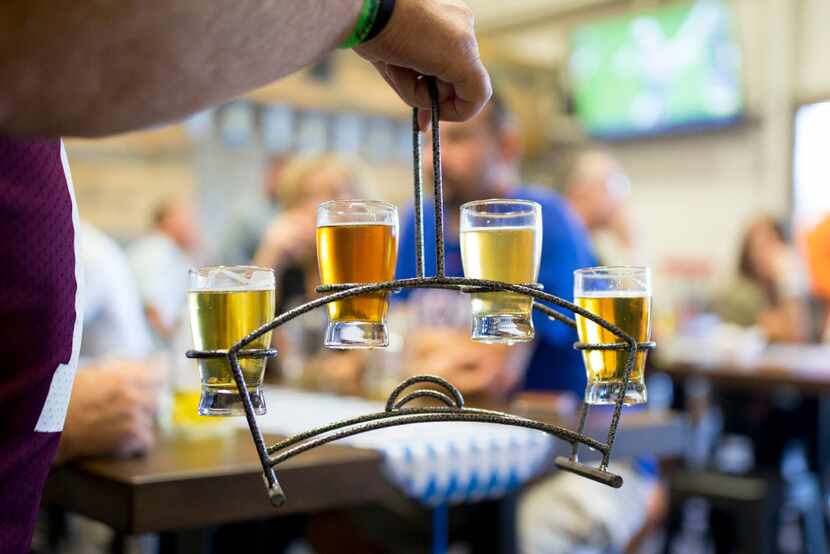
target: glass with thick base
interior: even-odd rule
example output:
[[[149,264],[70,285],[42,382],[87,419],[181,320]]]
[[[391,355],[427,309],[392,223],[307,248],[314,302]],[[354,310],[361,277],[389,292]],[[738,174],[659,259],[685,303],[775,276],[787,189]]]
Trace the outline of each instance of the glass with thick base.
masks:
[[[652,325],[651,305],[652,301],[651,272],[648,267],[595,267],[575,271],[575,288],[574,293],[576,305],[615,325],[639,342],[650,341]],[[583,350],[583,358],[586,368],[588,381],[584,400],[589,404],[615,404],[622,393],[626,405],[646,403],[647,397],[644,374],[647,351],[638,351],[627,385],[624,386],[624,373],[629,354],[628,350]],[[590,320],[577,314],[575,318],[580,342],[599,344],[622,343],[622,339]]]
[[[464,275],[468,278],[491,280],[515,284],[534,284],[538,276],[542,244],[542,230],[541,205],[532,201],[494,199],[466,203],[461,207],[460,242]],[[535,337],[532,319],[532,298],[512,292],[497,291],[493,292],[479,292],[471,294],[472,312],[472,325],[471,338],[479,342],[511,344],[530,341]]]
[[[190,288],[188,294],[188,301],[194,348],[201,351],[226,351],[244,337],[273,319],[275,312],[275,279],[273,269],[249,266],[217,266],[189,270]],[[201,388],[198,410],[200,415],[215,416],[244,415],[244,409],[241,395],[226,358],[198,359]],[[262,387],[266,358],[240,358],[239,362],[256,415],[266,413]],[[265,349],[270,347],[272,333],[268,332],[247,345],[244,349]]]
[[[317,248],[319,272],[322,284],[353,284],[384,282],[393,280],[397,258],[398,215],[396,206],[385,202],[365,200],[339,200],[322,203],[317,209]],[[361,349],[387,347],[390,341],[387,326],[388,292],[376,292],[335,301],[327,305],[328,322],[323,345],[329,348],[342,349]]]

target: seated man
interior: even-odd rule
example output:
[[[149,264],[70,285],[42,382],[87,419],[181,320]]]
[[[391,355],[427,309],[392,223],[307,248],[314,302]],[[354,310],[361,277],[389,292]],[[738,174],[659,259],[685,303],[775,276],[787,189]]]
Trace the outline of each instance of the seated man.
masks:
[[[505,397],[518,390],[556,392],[562,401],[568,396],[579,399],[585,394],[586,374],[580,354],[572,348],[578,337],[574,329],[535,312],[534,317],[536,340],[525,346],[487,345],[470,340],[469,299],[443,291],[404,291],[397,298],[409,299],[411,328],[407,349],[411,372],[440,374],[454,384],[468,397]],[[489,198],[531,199],[542,206],[543,246],[538,280],[547,292],[566,299],[573,299],[573,272],[577,269],[597,265],[586,223],[565,199],[553,191],[521,184],[518,177],[519,139],[503,101],[496,95],[479,115],[466,123],[447,123],[442,126],[443,174],[444,179],[446,274],[463,275],[459,241],[459,208],[465,202]],[[584,479],[560,472],[525,493],[519,506],[518,537],[522,552],[568,552],[581,547],[592,547],[592,536],[604,537],[606,547],[621,549],[634,537],[644,520],[652,486],[627,467],[615,468],[626,476],[625,494],[599,485],[587,498],[588,505],[560,501],[571,496],[573,478],[582,486],[590,486]],[[414,213],[410,209],[402,220],[397,278],[415,277]],[[425,239],[424,251],[426,274],[435,274],[434,214],[432,202],[424,203]],[[424,166],[431,167],[430,149],[426,149]],[[630,518],[621,518],[616,514],[632,509]],[[575,406],[574,402],[561,402],[560,406]],[[577,528],[572,524],[579,519],[583,523]]]
[[[194,260],[199,246],[200,233],[194,201],[191,197],[175,195],[165,198],[156,208],[153,217],[154,223],[152,231],[129,246],[127,253],[129,263],[136,280],[145,315],[158,344],[168,346],[182,340],[180,334],[188,330],[185,326],[188,283],[188,270],[197,265]]]
[[[573,271],[579,268],[597,265],[585,227],[560,196],[552,191],[519,183],[518,162],[521,154],[519,137],[503,101],[495,95],[490,104],[476,117],[468,123],[445,123],[442,128],[443,173],[445,208],[446,271],[448,275],[463,276],[459,240],[459,211],[462,204],[469,201],[495,197],[531,200],[542,205],[543,246],[538,280],[547,292],[566,299],[573,298]],[[512,353],[522,348],[474,343],[469,338],[469,325],[454,330],[458,337],[452,342],[453,348],[446,348],[448,328],[440,330],[437,341],[430,340],[436,330],[425,329],[412,335],[418,371],[441,371],[465,393],[502,396],[519,389],[568,392],[581,397],[584,392],[586,377],[580,354],[572,349],[577,337],[575,330],[539,314],[533,314],[536,337],[525,368],[521,362],[524,357]],[[403,216],[396,278],[415,277],[414,213],[410,210]],[[428,274],[435,272],[434,215],[432,202],[426,202],[424,210],[425,232],[425,266]],[[424,166],[431,167],[431,152],[426,148]],[[459,311],[469,313],[467,298],[460,297],[465,307]],[[435,348],[423,347],[423,342],[434,342]],[[407,298],[411,295],[405,289],[399,297]],[[424,291],[418,291],[417,297],[430,296]],[[441,293],[439,303],[443,304],[447,295]],[[430,352],[435,353],[435,360],[430,360]]]

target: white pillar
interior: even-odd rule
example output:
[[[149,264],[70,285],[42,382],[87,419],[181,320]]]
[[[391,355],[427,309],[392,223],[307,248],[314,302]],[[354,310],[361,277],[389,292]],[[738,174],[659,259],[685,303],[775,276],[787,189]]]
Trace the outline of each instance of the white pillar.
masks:
[[[763,93],[761,101],[761,141],[762,181],[760,185],[760,203],[763,208],[777,215],[786,215],[790,212],[791,182],[790,161],[792,153],[792,123],[796,86],[797,40],[797,16],[802,4],[800,0],[763,0],[758,2],[759,8],[764,10],[763,26],[765,35],[763,58]]]

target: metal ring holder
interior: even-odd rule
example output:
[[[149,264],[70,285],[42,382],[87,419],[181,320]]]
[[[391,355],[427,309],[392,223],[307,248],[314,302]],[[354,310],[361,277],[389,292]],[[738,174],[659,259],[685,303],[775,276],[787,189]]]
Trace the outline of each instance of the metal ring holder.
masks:
[[[432,103],[433,175],[436,251],[436,275],[426,277],[424,267],[424,231],[420,139],[417,108],[413,109],[412,128],[413,141],[416,251],[416,277],[377,283],[325,285],[318,288],[318,292],[327,294],[279,315],[239,341],[226,351],[187,351],[187,358],[215,358],[226,357],[243,402],[246,419],[261,462],[270,499],[275,508],[284,505],[286,498],[273,468],[288,459],[329,442],[377,429],[414,423],[459,421],[497,424],[535,429],[572,444],[570,457],[556,457],[555,464],[560,468],[615,488],[622,486],[623,478],[607,470],[624,401],[624,391],[628,385],[638,351],[655,349],[655,342],[639,343],[617,326],[576,305],[543,291],[539,284],[515,284],[486,280],[446,276],[445,269],[443,222],[444,218],[437,90],[434,78],[427,77]],[[442,378],[429,375],[416,376],[403,381],[390,395],[384,411],[337,422],[301,433],[267,447],[255,417],[250,395],[238,360],[245,358],[276,357],[277,351],[269,349],[244,349],[253,341],[296,317],[334,301],[381,291],[392,291],[404,288],[454,289],[464,293],[508,291],[532,297],[534,309],[571,327],[577,327],[574,320],[549,305],[561,308],[590,320],[619,338],[620,342],[609,344],[575,343],[576,350],[616,350],[629,352],[623,375],[606,439],[604,443],[583,433],[589,406],[583,401],[579,412],[577,429],[573,430],[506,413],[465,407],[463,396],[457,388]],[[598,468],[582,464],[577,459],[579,445],[584,445],[602,454]],[[426,397],[441,405],[434,407],[408,407],[410,401]],[[437,387],[417,390],[403,395],[406,388],[425,383]]]

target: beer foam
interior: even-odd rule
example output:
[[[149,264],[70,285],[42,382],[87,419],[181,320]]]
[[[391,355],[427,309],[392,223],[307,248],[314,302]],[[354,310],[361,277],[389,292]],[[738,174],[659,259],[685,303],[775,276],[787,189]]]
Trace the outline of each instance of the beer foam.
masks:
[[[331,222],[316,226],[318,227],[316,228],[334,227],[336,226],[341,227],[351,226],[355,227],[362,226],[395,226],[395,223],[391,222],[383,221],[363,221],[361,222]]]
[[[244,292],[276,291],[276,287],[267,286],[261,287],[250,287],[241,285],[237,288],[233,288],[226,286],[214,288],[192,288],[188,290],[188,293],[200,293],[204,292],[219,293]]]
[[[641,291],[627,291],[606,290],[604,291],[583,291],[575,295],[576,298],[650,298],[652,294]]]
[[[225,269],[219,268],[215,272],[214,276],[221,276],[227,278],[240,284],[241,285],[245,285],[249,281],[245,277],[241,276],[234,272]]]
[[[491,226],[483,227],[468,227],[464,228],[460,231],[461,233],[472,232],[499,232],[517,230],[521,230],[536,231],[538,227],[530,225],[525,226],[509,226],[495,227]]]

